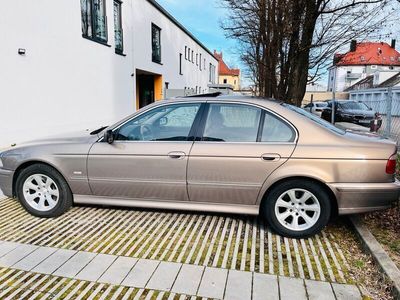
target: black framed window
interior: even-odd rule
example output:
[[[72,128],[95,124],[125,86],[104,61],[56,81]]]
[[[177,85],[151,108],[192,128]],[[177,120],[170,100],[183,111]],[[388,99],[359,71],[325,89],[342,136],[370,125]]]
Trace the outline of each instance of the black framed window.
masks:
[[[202,54],[200,54],[199,63],[200,72],[202,69]]]
[[[118,0],[114,0],[114,29],[115,47],[115,51],[122,54],[123,52],[123,38],[122,17],[122,4],[123,3]]]
[[[161,29],[157,26],[154,24],[152,24],[152,61],[157,63],[161,63]]]
[[[198,66],[198,54],[196,52],[196,66]]]
[[[192,49],[191,56],[191,60],[193,64],[194,62],[194,52]]]
[[[182,56],[183,56],[181,52],[179,55],[179,74],[182,75],[183,75],[182,70]]]
[[[101,42],[106,43],[108,39],[107,30],[107,20],[106,13],[105,0],[81,0],[81,7],[82,29],[82,36]]]

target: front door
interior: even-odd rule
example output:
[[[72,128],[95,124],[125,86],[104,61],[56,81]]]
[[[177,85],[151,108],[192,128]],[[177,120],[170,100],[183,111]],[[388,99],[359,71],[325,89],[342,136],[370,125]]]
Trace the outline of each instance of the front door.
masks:
[[[254,106],[241,104],[209,103],[206,108],[206,118],[203,133],[201,140],[194,143],[189,159],[188,168],[188,190],[190,201],[251,205],[255,204],[260,190],[267,177],[290,157],[295,147],[296,132],[290,125],[277,116]]]
[[[186,184],[186,172],[188,156],[193,143],[188,137],[193,123],[201,104],[197,103],[185,103],[181,104],[172,104],[159,106],[132,119],[121,126],[113,130],[115,137],[114,143],[98,142],[91,149],[88,160],[88,173],[90,186],[94,195],[138,199],[152,199],[182,201],[188,200]]]
[[[137,87],[139,91],[139,109],[144,107],[154,102],[155,101],[154,80],[154,76],[152,75],[147,75],[139,74],[137,78]]]

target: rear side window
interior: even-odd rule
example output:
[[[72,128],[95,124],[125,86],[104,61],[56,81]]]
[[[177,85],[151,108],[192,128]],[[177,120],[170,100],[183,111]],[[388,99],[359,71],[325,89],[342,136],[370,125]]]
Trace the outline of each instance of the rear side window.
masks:
[[[293,129],[285,122],[279,118],[271,114],[266,112],[264,122],[261,139],[261,142],[293,142],[295,138],[295,133]]]
[[[205,126],[203,137],[203,141],[234,142],[256,142],[261,114],[261,109],[245,105],[237,104],[210,104]]]

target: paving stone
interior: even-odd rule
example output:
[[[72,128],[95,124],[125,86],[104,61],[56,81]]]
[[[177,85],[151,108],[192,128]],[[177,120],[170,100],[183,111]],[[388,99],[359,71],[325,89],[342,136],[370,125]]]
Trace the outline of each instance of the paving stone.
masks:
[[[166,291],[170,291],[180,269],[182,264],[178,263],[166,262],[161,262],[158,266],[147,285],[146,288],[156,290]]]
[[[25,257],[14,265],[12,266],[13,268],[22,270],[29,271],[39,264],[44,260],[47,258],[57,250],[56,248],[44,247],[40,247]]]
[[[98,281],[103,283],[107,283],[117,285],[119,285],[127,275],[134,266],[138,260],[139,259],[127,257],[118,257],[113,263],[100,278]]]
[[[0,243],[0,257],[4,256],[5,255],[19,246],[21,244],[17,243],[4,241],[1,245]]]
[[[0,258],[0,266],[3,267],[10,267],[15,264],[26,256],[33,252],[34,251],[39,247],[37,246],[25,244],[22,244],[10,252]]]
[[[122,285],[123,285],[140,288],[144,288],[148,282],[160,262],[155,260],[143,259],[139,259],[138,261],[133,268],[129,273],[125,279],[123,280]]]
[[[251,299],[252,291],[252,279],[253,273],[249,272],[233,270],[229,270],[226,287],[226,290],[224,299],[232,300],[236,300]]]
[[[202,297],[222,299],[224,294],[225,285],[228,272],[228,270],[224,269],[206,267],[199,287],[198,296]]]
[[[335,296],[331,287],[330,283],[326,282],[318,281],[306,280],[305,283],[309,300],[335,300]]]
[[[332,283],[332,287],[336,296],[337,300],[357,300],[362,299],[362,297],[359,290],[356,286],[352,285],[342,284]]]
[[[307,300],[306,292],[304,284],[304,282],[302,279],[286,277],[279,277],[279,283],[281,298],[281,300],[290,300],[294,299],[299,300]]]
[[[74,277],[77,279],[91,281],[97,281],[100,277],[110,266],[117,258],[117,256],[104,254],[99,254],[88,264]]]
[[[196,295],[198,290],[203,272],[205,267],[203,266],[184,264],[179,272],[175,282],[172,289],[172,292],[179,294]]]
[[[51,274],[54,272],[67,261],[74,255],[78,252],[76,251],[63,249],[59,249],[50,256],[47,258],[34,268],[31,270],[34,272],[42,273],[47,274]]]
[[[254,273],[253,278],[253,300],[262,300],[266,299],[271,300],[279,300],[279,296],[278,277],[274,275],[258,273]]]
[[[72,278],[90,262],[96,255],[95,253],[83,252],[78,252],[69,260],[53,273],[54,275]]]

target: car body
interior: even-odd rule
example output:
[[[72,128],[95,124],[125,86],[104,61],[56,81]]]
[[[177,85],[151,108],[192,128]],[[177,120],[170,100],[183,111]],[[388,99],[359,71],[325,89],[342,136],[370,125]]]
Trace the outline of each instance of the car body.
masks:
[[[203,96],[162,101],[151,104],[112,126],[89,133],[35,141],[15,146],[0,154],[0,187],[7,196],[17,196],[28,211],[40,217],[49,217],[61,215],[72,203],[201,211],[263,215],[275,230],[287,236],[302,237],[314,234],[324,226],[332,214],[346,214],[366,212],[390,207],[399,198],[399,185],[394,176],[396,144],[389,140],[372,134],[366,135],[345,132],[302,109],[276,101],[258,98],[226,96],[219,97]],[[304,209],[302,205],[309,205],[310,212]]]
[[[375,111],[374,111],[364,103],[359,101],[347,100],[336,100],[335,103],[335,122],[344,122],[351,123],[359,125],[366,127],[370,127],[373,120],[377,118],[379,123],[379,128],[382,123],[382,121]],[[327,121],[331,121],[332,101],[328,101],[327,107],[323,111],[321,115],[322,118]]]
[[[323,111],[328,105],[328,103],[326,102],[311,102],[309,103],[302,108],[305,109],[305,110],[320,117]]]

